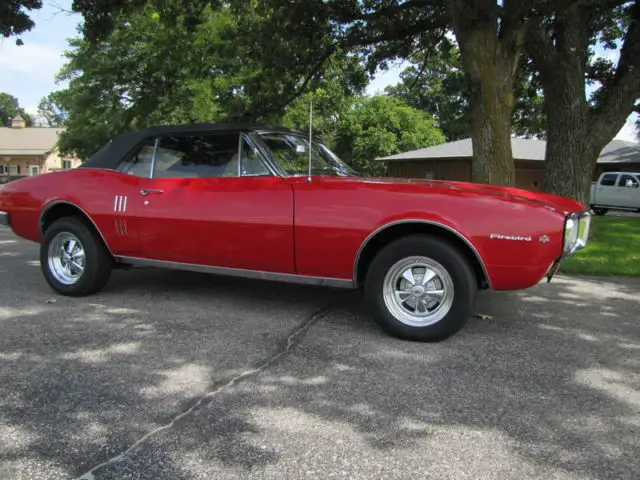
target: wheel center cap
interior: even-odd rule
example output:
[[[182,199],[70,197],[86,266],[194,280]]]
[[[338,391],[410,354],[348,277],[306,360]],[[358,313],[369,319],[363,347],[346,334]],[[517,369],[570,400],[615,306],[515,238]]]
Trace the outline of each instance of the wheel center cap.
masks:
[[[413,287],[412,288],[412,295],[416,296],[417,297],[422,296],[425,292],[424,288],[421,286],[415,286]]]

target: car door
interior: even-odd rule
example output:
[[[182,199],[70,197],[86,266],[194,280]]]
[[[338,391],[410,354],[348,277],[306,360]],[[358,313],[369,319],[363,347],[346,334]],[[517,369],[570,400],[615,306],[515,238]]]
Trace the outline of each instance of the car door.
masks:
[[[136,228],[140,241],[142,255],[146,258],[164,261],[259,271],[294,273],[293,226],[293,189],[283,179],[272,172],[243,133],[210,133],[167,135],[158,137],[153,163],[153,174],[151,178],[141,179],[136,208]]]
[[[627,208],[640,208],[640,183],[637,177],[631,174],[621,174],[618,180],[615,197],[615,206]]]

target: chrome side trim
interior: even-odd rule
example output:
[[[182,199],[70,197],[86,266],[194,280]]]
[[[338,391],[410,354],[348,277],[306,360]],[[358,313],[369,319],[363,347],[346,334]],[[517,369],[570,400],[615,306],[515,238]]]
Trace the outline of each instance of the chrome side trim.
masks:
[[[10,222],[9,215],[7,212],[1,211],[0,212],[0,225],[10,227]]]
[[[357,274],[360,257],[367,244],[378,234],[388,228],[399,224],[412,223],[421,223],[436,226],[444,229],[455,235],[467,245],[472,251],[480,264],[487,282],[489,289],[493,289],[490,277],[484,261],[478,251],[469,239],[456,230],[446,225],[439,222],[420,219],[404,219],[385,224],[370,233],[361,245],[357,253],[354,265],[353,274],[353,282],[356,287],[358,286],[358,281]]]
[[[60,204],[64,204],[72,206],[78,209],[91,223],[98,233],[103,242],[111,256],[114,256],[104,236],[99,228],[87,212],[76,204],[70,201],[58,200],[59,201],[54,201],[46,205],[39,217],[39,230],[42,237],[44,236],[43,223],[44,217],[49,210],[55,206]]]
[[[354,289],[354,283],[350,280],[300,275],[241,269],[194,264],[148,259],[136,257],[116,256],[115,260],[120,263],[138,266],[143,266],[187,271],[220,275],[282,282],[350,289]]]

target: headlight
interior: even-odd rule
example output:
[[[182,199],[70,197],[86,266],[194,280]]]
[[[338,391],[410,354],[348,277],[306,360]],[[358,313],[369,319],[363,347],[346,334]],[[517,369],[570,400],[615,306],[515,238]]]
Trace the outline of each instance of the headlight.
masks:
[[[583,213],[568,216],[565,223],[563,253],[566,255],[570,255],[583,248],[587,245],[591,218],[589,212],[581,212]]]

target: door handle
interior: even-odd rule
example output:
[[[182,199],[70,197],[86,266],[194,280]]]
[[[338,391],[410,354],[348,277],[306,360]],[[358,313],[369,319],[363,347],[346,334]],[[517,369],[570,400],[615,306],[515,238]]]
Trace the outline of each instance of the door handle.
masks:
[[[164,191],[160,189],[141,189],[140,192],[140,194],[144,196],[148,195],[152,193],[158,193],[156,194],[164,193]]]

